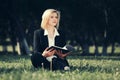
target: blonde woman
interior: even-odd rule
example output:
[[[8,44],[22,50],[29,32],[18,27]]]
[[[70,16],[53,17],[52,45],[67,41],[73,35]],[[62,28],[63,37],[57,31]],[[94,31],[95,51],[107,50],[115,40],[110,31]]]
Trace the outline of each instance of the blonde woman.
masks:
[[[48,47],[52,46],[56,46],[63,47],[66,45],[65,34],[64,32],[59,30],[58,27],[59,29],[60,13],[60,12],[54,9],[48,9],[46,10],[45,10],[42,16],[41,26],[40,24],[41,29],[36,30],[34,33],[34,42],[33,46],[34,44],[34,53],[31,57],[31,60],[34,67],[39,68],[37,67],[42,67],[42,66],[47,69],[50,69],[50,63],[52,60],[52,69],[55,70],[69,70],[69,65],[67,59],[66,61],[66,56],[70,53],[64,54],[63,55],[61,51],[57,51],[53,49],[48,50]]]

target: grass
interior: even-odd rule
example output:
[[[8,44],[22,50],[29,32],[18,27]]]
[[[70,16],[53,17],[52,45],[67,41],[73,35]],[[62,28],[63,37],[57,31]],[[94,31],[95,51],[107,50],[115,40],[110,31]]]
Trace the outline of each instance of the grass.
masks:
[[[30,57],[26,55],[22,56],[14,55],[0,55],[0,80],[120,80],[120,64],[119,57],[115,57],[113,56],[109,57],[105,56],[106,57],[102,56],[95,57],[91,56],[70,56],[69,55],[68,60],[70,64],[71,70],[69,71],[51,71],[43,69],[35,69],[31,64]]]

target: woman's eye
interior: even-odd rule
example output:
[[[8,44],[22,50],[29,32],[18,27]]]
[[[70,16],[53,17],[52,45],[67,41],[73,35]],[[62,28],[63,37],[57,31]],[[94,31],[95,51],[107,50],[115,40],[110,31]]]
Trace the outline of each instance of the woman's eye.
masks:
[[[58,19],[58,17],[51,16],[51,18],[55,18]]]
[[[50,17],[53,18],[53,16]]]
[[[54,17],[57,19],[58,19],[58,17]]]

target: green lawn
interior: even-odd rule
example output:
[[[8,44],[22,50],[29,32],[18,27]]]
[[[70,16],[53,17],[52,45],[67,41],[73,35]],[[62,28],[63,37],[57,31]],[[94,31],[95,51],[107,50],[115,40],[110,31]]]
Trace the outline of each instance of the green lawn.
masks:
[[[42,69],[36,69],[32,66],[30,61],[30,57],[26,55],[27,56],[10,55],[0,55],[0,80],[120,80],[120,64],[119,57],[103,57],[105,56],[99,57],[101,56],[96,57],[88,56],[90,57],[84,56],[69,56],[68,58],[69,64],[70,62],[71,70],[69,71],[50,71]]]

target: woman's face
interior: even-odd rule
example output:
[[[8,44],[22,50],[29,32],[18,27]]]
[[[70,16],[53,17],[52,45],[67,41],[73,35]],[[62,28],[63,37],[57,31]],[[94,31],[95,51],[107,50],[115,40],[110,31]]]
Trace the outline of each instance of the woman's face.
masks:
[[[58,17],[57,13],[53,12],[50,16],[48,20],[48,24],[49,26],[53,26],[53,27],[57,25],[58,21]]]

